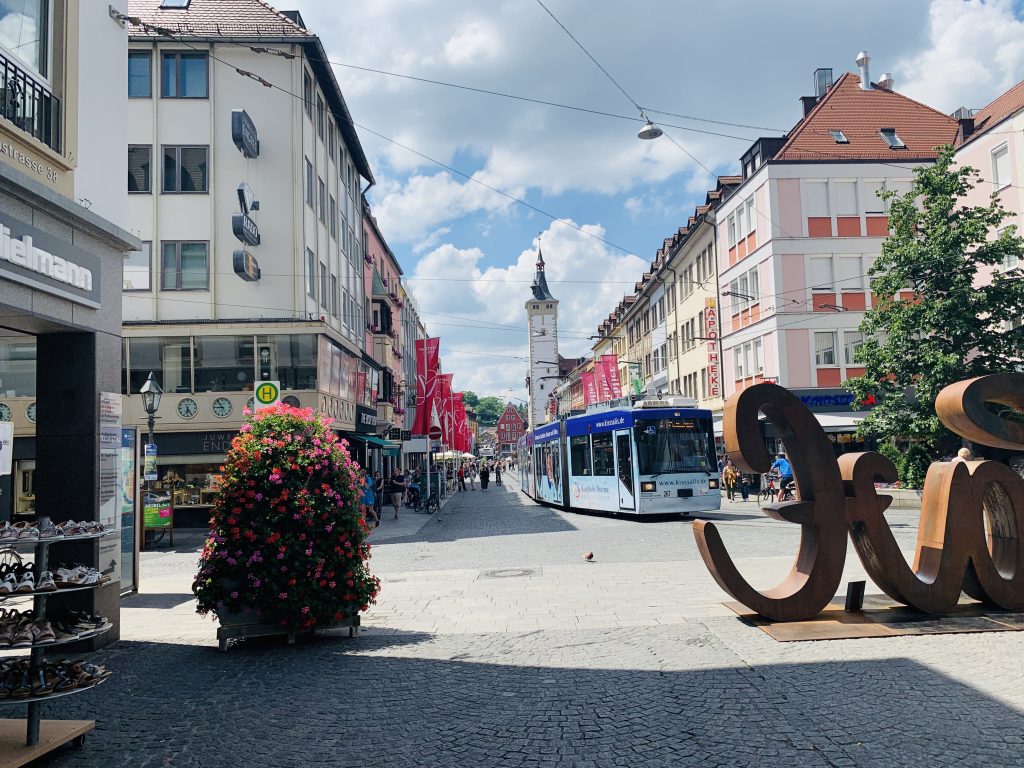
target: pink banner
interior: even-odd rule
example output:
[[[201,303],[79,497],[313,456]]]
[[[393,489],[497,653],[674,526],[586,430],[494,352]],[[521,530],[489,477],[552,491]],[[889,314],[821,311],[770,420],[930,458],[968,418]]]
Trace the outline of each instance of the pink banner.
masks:
[[[438,374],[440,403],[438,411],[441,422],[443,442],[450,447],[454,447],[453,438],[454,434],[453,425],[453,403],[451,387],[453,374]]]
[[[412,432],[418,435],[427,435],[429,430],[431,408],[437,396],[437,379],[439,344],[440,338],[430,338],[415,341],[417,372],[417,387],[416,412]]]
[[[619,399],[623,394],[619,376],[618,358],[616,354],[602,355],[601,358],[606,373],[611,399]]]
[[[611,394],[609,378],[606,368],[607,367],[603,359],[595,361],[595,381],[597,390],[598,402],[605,402],[611,399]]]
[[[599,402],[595,380],[595,372],[590,371],[581,373],[581,380],[583,385],[584,407]]]

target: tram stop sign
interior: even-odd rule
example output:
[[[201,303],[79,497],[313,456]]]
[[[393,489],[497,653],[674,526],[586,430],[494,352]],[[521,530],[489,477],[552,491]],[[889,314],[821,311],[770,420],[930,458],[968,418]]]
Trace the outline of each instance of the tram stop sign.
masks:
[[[255,410],[257,411],[280,403],[280,381],[261,381],[256,387],[254,397]]]

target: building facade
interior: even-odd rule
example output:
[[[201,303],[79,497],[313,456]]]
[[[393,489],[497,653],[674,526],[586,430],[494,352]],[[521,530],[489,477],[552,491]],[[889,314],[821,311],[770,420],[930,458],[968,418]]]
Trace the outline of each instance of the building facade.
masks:
[[[526,432],[526,422],[515,406],[510,401],[506,407],[496,426],[497,445],[499,454],[505,456],[515,455],[518,441]]]
[[[364,280],[363,184],[374,180],[321,43],[296,12],[279,13],[258,0],[192,0],[179,9],[146,0],[130,0],[129,11],[127,168],[128,221],[145,246],[129,258],[124,269],[124,344],[121,391],[130,395],[129,422],[146,423],[137,392],[151,370],[166,393],[157,424],[161,476],[171,472],[185,483],[183,498],[211,483],[260,381],[279,380],[285,402],[319,409],[358,448],[360,435],[375,436],[381,371],[364,352],[367,327],[367,297]]]
[[[534,281],[531,287],[532,296],[526,303],[529,334],[529,375],[527,383],[530,400],[530,427],[543,424],[554,416],[552,412],[553,394],[561,377],[557,333],[557,315],[558,301],[552,295],[547,285],[543,255],[539,248]]]

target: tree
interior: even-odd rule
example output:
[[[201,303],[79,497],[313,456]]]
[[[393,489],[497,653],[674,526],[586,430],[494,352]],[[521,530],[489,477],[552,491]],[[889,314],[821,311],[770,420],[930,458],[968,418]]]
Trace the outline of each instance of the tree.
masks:
[[[474,391],[463,391],[463,402],[467,407],[474,408],[478,405],[480,398]]]
[[[478,403],[475,408],[477,416],[478,423],[483,426],[495,426],[506,408],[504,401],[497,397],[489,396],[478,399]]]
[[[873,396],[878,403],[860,424],[859,433],[879,440],[912,439],[924,442],[932,451],[950,448],[955,437],[942,426],[934,412],[935,397],[946,385],[979,375],[1016,370],[1024,343],[1024,328],[1009,329],[1024,315],[1024,282],[1018,270],[992,272],[995,267],[1022,258],[1024,244],[1013,225],[1002,227],[1009,215],[994,192],[986,206],[964,205],[965,195],[982,181],[976,169],[954,166],[952,147],[942,148],[934,165],[916,168],[912,191],[902,196],[890,190],[879,195],[890,204],[889,223],[891,234],[883,244],[881,255],[870,271],[877,306],[866,313],[860,326],[865,339],[854,359],[866,367],[865,374],[845,382],[859,402]]]

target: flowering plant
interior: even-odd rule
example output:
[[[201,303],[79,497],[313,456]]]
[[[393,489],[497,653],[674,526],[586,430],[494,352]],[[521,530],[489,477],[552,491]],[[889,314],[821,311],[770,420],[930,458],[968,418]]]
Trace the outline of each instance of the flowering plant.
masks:
[[[270,622],[304,630],[354,616],[374,602],[380,586],[366,566],[371,551],[366,539],[369,530],[359,512],[360,470],[323,419],[311,411],[282,404],[251,413],[232,442],[210,522],[210,531],[193,585],[200,614],[254,609]]]

